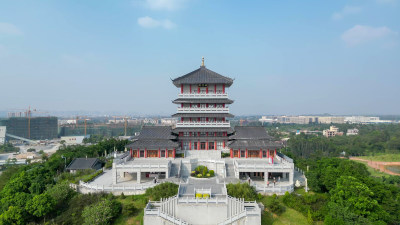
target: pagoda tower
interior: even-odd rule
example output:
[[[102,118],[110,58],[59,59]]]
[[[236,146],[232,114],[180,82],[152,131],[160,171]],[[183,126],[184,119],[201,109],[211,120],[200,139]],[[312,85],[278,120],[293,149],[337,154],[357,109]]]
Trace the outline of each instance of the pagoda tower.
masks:
[[[200,68],[187,74],[173,80],[173,84],[181,90],[177,99],[172,102],[178,105],[177,114],[171,115],[178,118],[174,133],[178,134],[178,140],[181,150],[223,150],[230,151],[227,147],[228,135],[233,132],[228,119],[234,115],[230,114],[228,105],[234,102],[228,98],[227,90],[233,83],[233,79],[226,77],[208,69],[204,66],[204,57]]]

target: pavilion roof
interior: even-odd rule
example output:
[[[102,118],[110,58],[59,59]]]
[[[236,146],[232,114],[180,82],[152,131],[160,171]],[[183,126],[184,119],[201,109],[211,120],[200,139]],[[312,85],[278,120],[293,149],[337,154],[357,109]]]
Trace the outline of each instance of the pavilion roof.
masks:
[[[173,103],[177,104],[186,103],[195,103],[193,104],[200,103],[204,103],[215,104],[213,103],[220,104],[232,104],[234,101],[230,99],[225,98],[227,99],[222,98],[218,99],[211,99],[213,98],[208,99],[204,99],[182,98],[178,98],[173,101]]]
[[[172,127],[170,126],[143,126],[141,131],[139,135],[134,137],[134,139],[144,140],[145,139],[176,139],[176,135],[175,137],[172,133]]]
[[[266,131],[264,127],[258,126],[236,126],[234,129],[235,132],[234,135],[230,136],[230,139],[236,139],[236,140],[240,139],[245,140],[243,139],[256,140],[271,140],[273,139]]]
[[[196,128],[197,127],[193,128],[177,128],[173,129],[173,132],[177,134],[180,132],[222,132],[233,133],[233,129],[229,127],[225,128],[218,128],[209,127],[211,128],[200,127]]]
[[[235,116],[229,113],[175,113],[177,114],[173,114],[172,117],[197,117],[195,118],[200,117],[233,117]]]
[[[200,68],[189,73],[185,75],[179,77],[173,80],[173,84],[178,87],[182,84],[224,84],[228,87],[230,87],[233,83],[233,79],[224,76],[206,68],[205,66],[200,66]]]
[[[137,149],[142,149],[146,148],[152,150],[156,150],[160,148],[162,149],[169,148],[167,149],[176,148],[180,145],[178,143],[171,140],[159,140],[151,139],[143,140],[138,139],[140,140],[136,140],[132,143],[125,146],[128,148]]]

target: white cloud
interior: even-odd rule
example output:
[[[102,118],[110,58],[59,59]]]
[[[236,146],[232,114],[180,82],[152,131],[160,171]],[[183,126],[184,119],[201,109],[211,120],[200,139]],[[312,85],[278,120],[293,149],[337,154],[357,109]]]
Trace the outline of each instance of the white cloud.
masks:
[[[182,8],[185,3],[188,0],[145,0],[145,6],[153,10],[166,10],[171,11],[176,10]]]
[[[337,12],[333,13],[332,18],[334,20],[339,20],[344,18],[345,16],[360,13],[362,9],[361,7],[353,6],[346,6],[339,12]]]
[[[374,27],[359,25],[357,25],[352,28],[346,31],[341,35],[341,39],[349,46],[353,46],[365,43],[371,41],[384,38],[387,37],[397,35],[397,32],[395,32],[388,28],[384,26],[382,27]]]
[[[21,30],[17,27],[14,25],[10,23],[0,22],[0,34],[13,35],[21,35],[23,34]]]
[[[148,16],[144,16],[146,17],[142,17],[138,18],[138,21],[137,21],[139,25],[145,28],[154,28],[161,27],[165,29],[171,29],[175,27],[176,26],[174,23],[167,19],[163,20],[157,20],[152,18]]]

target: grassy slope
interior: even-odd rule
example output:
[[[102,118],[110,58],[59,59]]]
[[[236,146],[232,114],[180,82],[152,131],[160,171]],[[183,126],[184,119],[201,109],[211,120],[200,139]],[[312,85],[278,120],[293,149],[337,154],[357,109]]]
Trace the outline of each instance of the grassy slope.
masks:
[[[262,216],[262,225],[287,225],[291,224],[293,225],[297,224],[302,225],[308,225],[308,222],[306,217],[302,214],[294,209],[293,209],[286,206],[286,211],[279,216],[271,213],[267,211],[264,212]],[[262,201],[265,204],[270,201],[272,197],[270,196],[265,196]],[[294,191],[298,194],[304,194],[305,192],[303,188],[299,189],[297,189]],[[323,225],[323,222],[319,221],[314,224]],[[282,196],[278,198],[280,202],[284,205],[282,202]]]
[[[377,154],[373,156],[362,156],[358,158],[360,158],[368,160],[376,161],[389,162],[400,162],[400,154]]]
[[[125,200],[119,197],[117,201],[120,201],[123,206],[125,205],[133,202],[133,203],[135,207],[135,211],[131,214],[126,215],[128,214],[121,213],[121,215],[117,218],[116,219],[113,224],[120,225],[139,225],[143,224],[144,208],[145,207],[147,202],[147,198],[143,195],[138,195],[134,196],[126,196]]]

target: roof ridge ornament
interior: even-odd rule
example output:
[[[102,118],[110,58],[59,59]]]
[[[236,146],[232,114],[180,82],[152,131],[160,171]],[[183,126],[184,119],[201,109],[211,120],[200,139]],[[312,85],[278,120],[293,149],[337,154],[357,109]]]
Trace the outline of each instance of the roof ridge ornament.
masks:
[[[202,57],[202,62],[201,66],[204,67],[205,67],[204,61],[204,57]]]

